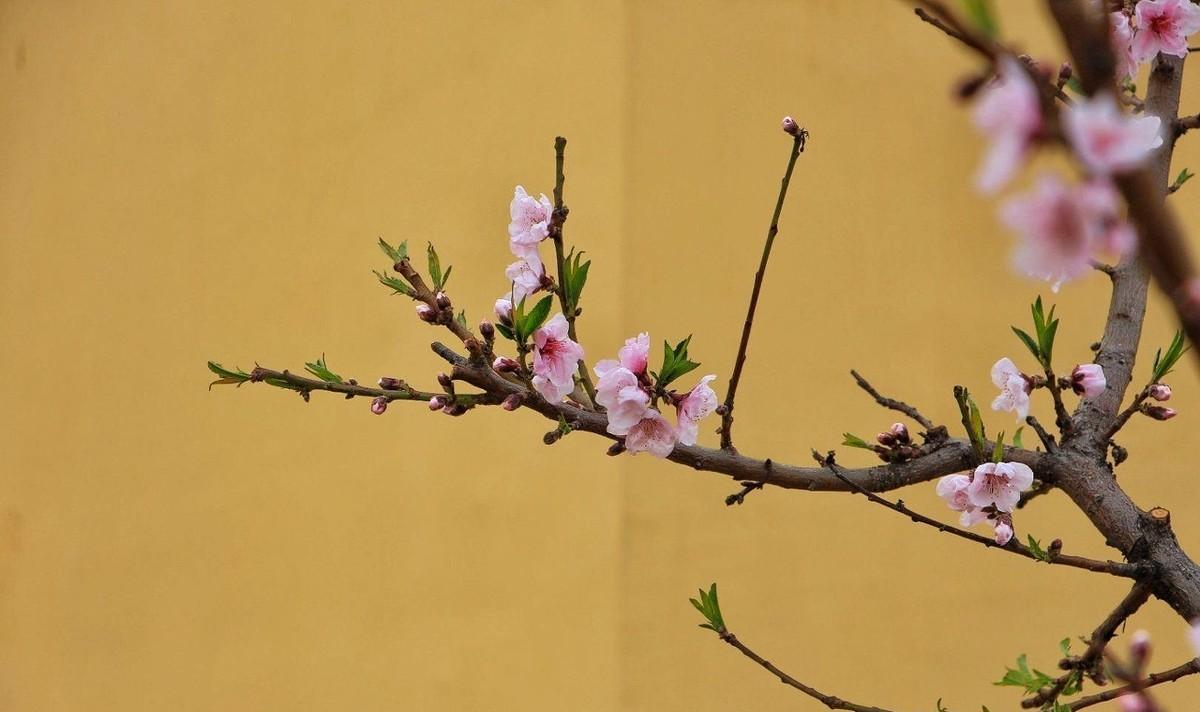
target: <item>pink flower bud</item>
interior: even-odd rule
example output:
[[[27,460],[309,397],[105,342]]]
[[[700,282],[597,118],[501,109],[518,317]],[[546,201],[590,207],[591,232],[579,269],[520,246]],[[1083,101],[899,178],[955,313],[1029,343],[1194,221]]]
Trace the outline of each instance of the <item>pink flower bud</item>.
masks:
[[[485,320],[480,322],[479,327],[480,334],[487,341],[493,341],[495,337],[495,328],[491,322]]]
[[[1160,383],[1152,384],[1148,389],[1148,393],[1150,397],[1157,401],[1162,402],[1168,401],[1171,397],[1172,391],[1168,385]]]
[[[1149,633],[1144,630],[1138,630],[1132,635],[1130,643],[1130,653],[1136,665],[1140,668],[1145,664],[1149,657],[1151,652],[1151,641]]]
[[[436,319],[437,313],[433,308],[425,304],[419,304],[416,308],[417,315],[421,320],[432,324]]]
[[[496,300],[494,306],[495,313],[500,323],[508,326],[512,324],[512,312],[513,306],[510,300],[502,297]]]
[[[494,370],[499,373],[507,373],[516,372],[520,367],[519,363],[513,359],[506,357],[496,357],[494,360],[492,365]]]
[[[911,442],[910,434],[906,426],[902,423],[897,422],[892,425],[889,431],[895,438],[899,442],[903,444],[907,444]]]
[[[388,397],[380,396],[373,399],[370,406],[371,412],[376,415],[382,415],[387,410],[388,404]]]
[[[1071,387],[1075,393],[1085,398],[1093,398],[1103,393],[1106,387],[1106,379],[1102,367],[1097,364],[1082,364],[1075,367],[1071,375]]]
[[[1013,529],[1010,524],[1000,521],[995,524],[994,533],[996,543],[1002,546],[1006,545],[1013,537]]]
[[[444,373],[439,373],[437,377],[438,382],[441,387],[445,389],[449,389],[453,388],[453,383],[451,378],[448,374]]]
[[[383,377],[378,380],[378,385],[381,389],[388,390],[401,390],[404,385],[402,380],[391,377]]]
[[[889,431],[877,433],[876,439],[878,443],[886,447],[890,447],[896,444],[897,441],[895,435]]]
[[[1156,420],[1163,421],[1171,419],[1177,415],[1177,411],[1169,407],[1155,406],[1146,406],[1143,411],[1147,415]]]
[[[1139,693],[1135,693],[1118,698],[1123,712],[1152,712],[1153,708],[1145,696]]]
[[[442,291],[438,291],[435,296],[435,301],[438,307],[442,309],[447,309],[451,307],[451,302],[448,296]]]
[[[513,411],[520,407],[523,399],[520,394],[514,393],[506,397],[502,403],[502,408],[507,411]]]
[[[795,137],[799,131],[799,127],[796,121],[790,116],[785,116],[781,123],[781,127],[784,132]]]
[[[441,395],[434,395],[429,401],[428,406],[431,411],[435,411],[442,410],[447,404],[447,399]]]

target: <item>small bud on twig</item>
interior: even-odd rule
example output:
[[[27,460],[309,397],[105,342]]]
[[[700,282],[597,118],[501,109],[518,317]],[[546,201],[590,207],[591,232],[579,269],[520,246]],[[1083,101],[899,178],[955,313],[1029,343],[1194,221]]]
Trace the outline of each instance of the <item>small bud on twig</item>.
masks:
[[[520,407],[523,401],[522,395],[518,393],[513,393],[506,397],[502,403],[502,408],[507,411],[513,411]]]
[[[897,422],[892,425],[889,431],[900,444],[909,444],[911,440],[909,432],[906,426],[902,423]]]
[[[371,401],[370,408],[371,412],[376,415],[382,415],[387,410],[388,404],[388,398],[382,396],[378,396]]]
[[[493,369],[498,373],[512,373],[518,371],[520,367],[519,363],[513,359],[508,357],[496,357],[492,364]]]
[[[1161,421],[1169,420],[1177,415],[1177,411],[1168,407],[1150,405],[1143,407],[1142,412],[1153,419]]]
[[[1167,384],[1157,383],[1152,385],[1148,389],[1148,395],[1155,400],[1161,402],[1167,401],[1171,398],[1172,392],[1171,388]]]
[[[489,344],[493,342],[495,338],[495,330],[494,325],[490,322],[485,320],[480,322],[479,327],[480,334]]]
[[[625,445],[621,442],[615,442],[607,449],[606,454],[609,456],[616,456],[621,454],[626,451]]]
[[[781,126],[782,130],[789,135],[795,136],[799,133],[800,128],[796,121],[790,116],[786,116],[782,119]]]
[[[453,391],[453,382],[450,376],[444,372],[438,374],[437,379],[438,382],[441,387],[449,392]]]
[[[402,390],[405,385],[403,381],[399,379],[391,377],[381,377],[378,381],[378,385],[381,389],[388,390]]]
[[[448,399],[441,395],[436,395],[431,397],[428,403],[428,406],[431,411],[439,411],[446,407]]]
[[[457,417],[466,413],[468,409],[464,404],[456,403],[443,408],[443,412],[450,416]]]
[[[435,296],[435,302],[440,309],[449,309],[451,306],[451,302],[448,296],[442,291],[438,291]]]
[[[428,323],[434,323],[437,317],[437,313],[433,308],[426,304],[420,304],[416,306],[417,315],[420,319]]]

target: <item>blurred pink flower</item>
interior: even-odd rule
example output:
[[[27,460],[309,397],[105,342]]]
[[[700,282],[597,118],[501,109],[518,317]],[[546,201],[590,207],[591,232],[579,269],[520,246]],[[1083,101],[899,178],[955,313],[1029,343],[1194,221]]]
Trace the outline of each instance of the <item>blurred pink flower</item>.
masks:
[[[1120,110],[1110,94],[1102,93],[1092,97],[1078,101],[1062,113],[1063,130],[1080,160],[1088,170],[1101,175],[1127,171],[1136,167],[1146,160],[1151,151],[1162,145],[1161,122],[1157,116],[1131,117]]]
[[[1128,16],[1122,12],[1114,12],[1109,15],[1110,19],[1110,37],[1116,64],[1115,76],[1119,84],[1136,76],[1138,62],[1133,53],[1132,43],[1134,35],[1134,31]]]
[[[1005,57],[1001,62],[996,80],[985,87],[974,109],[973,118],[976,127],[990,143],[977,179],[977,188],[986,193],[993,193],[1010,181],[1024,160],[1034,139],[1041,130],[1042,122],[1038,93],[1023,67],[1013,58]]]

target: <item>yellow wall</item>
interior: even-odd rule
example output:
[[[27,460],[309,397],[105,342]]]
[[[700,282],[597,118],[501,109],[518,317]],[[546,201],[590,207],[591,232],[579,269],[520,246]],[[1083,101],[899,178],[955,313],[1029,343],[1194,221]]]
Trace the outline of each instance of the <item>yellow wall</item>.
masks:
[[[990,684],[1021,651],[1050,668],[1059,638],[1088,632],[1123,591],[1120,582],[1018,561],[928,532],[854,497],[767,491],[736,510],[722,506],[731,482],[645,458],[605,458],[605,441],[576,435],[549,449],[540,443],[547,422],[491,410],[452,421],[416,405],[373,418],[362,401],[298,397],[260,387],[206,391],[205,359],[296,368],[324,351],[334,369],[368,382],[388,373],[431,385],[439,364],[407,302],[386,296],[367,270],[383,266],[374,238],[434,240],[455,270],[452,295],[477,320],[502,288],[507,200],[514,184],[550,191],[553,135],[568,135],[569,238],[595,259],[581,327],[589,354],[604,358],[636,330],[692,341],[705,370],[727,377],[749,283],[788,146],[776,123],[791,112],[813,131],[785,217],[740,402],[739,443],[746,452],[800,463],[850,430],[867,436],[892,421],[857,393],[845,371],[857,366],[884,388],[951,422],[953,383],[987,393],[989,364],[1020,347],[1008,332],[1038,288],[1005,270],[1009,240],[968,184],[980,148],[948,88],[973,62],[896,3],[766,2],[260,3],[42,2],[0,2],[0,580],[0,710],[672,710],[815,709],[700,629],[686,598],[699,585],[719,580],[728,622],[745,641],[819,688],[905,709],[1013,707],[1016,694]],[[1180,538],[1200,552],[1192,439],[1198,392],[1192,367],[1172,379],[1183,416],[1168,424],[1135,421],[1124,438],[1133,456],[1120,475],[1140,503],[1172,506]],[[1059,295],[1061,359],[1083,360],[1100,329],[1106,284],[1095,276]],[[1067,550],[1107,556],[1103,543],[1058,494],[1018,516],[1019,531],[1066,540]],[[1005,26],[1043,56],[1058,56],[1036,2],[1003,2]],[[1155,633],[1162,667],[1184,659],[1183,625],[1158,604],[1135,619]],[[943,514],[928,485],[902,493],[915,506]],[[1171,330],[1156,297],[1148,335],[1158,344]],[[1162,695],[1180,711],[1200,686],[1192,680]],[[1174,199],[1186,211],[1195,201],[1191,186]],[[1200,157],[1188,143],[1177,166]]]

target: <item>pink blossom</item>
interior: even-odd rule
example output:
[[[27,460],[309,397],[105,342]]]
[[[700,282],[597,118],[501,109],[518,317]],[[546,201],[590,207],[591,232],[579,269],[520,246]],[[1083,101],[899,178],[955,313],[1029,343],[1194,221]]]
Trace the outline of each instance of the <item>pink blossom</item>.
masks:
[[[677,421],[678,441],[686,445],[695,445],[697,437],[699,421],[713,412],[718,404],[717,396],[708,384],[715,379],[716,375],[706,375],[677,405]]]
[[[998,463],[985,463],[976,467],[967,490],[967,499],[973,505],[980,508],[991,506],[1001,512],[1011,512],[1019,500],[1021,492],[1032,484],[1033,474],[1029,467],[1019,462],[1002,462]]]
[[[997,520],[994,525],[994,535],[996,543],[1002,546],[1006,545],[1013,538],[1014,532],[1011,524],[1002,520]]]
[[[1160,402],[1164,402],[1169,400],[1172,394],[1172,390],[1168,385],[1160,383],[1152,384],[1148,389],[1148,395],[1155,400]]]
[[[541,288],[544,274],[544,267],[535,249],[508,266],[505,273],[512,285],[512,301],[518,303]]]
[[[1020,241],[1013,257],[1014,267],[1027,275],[1052,282],[1052,290],[1057,292],[1062,283],[1088,273],[1094,256],[1101,251],[1124,254],[1133,248],[1135,239],[1132,229],[1117,217],[1118,200],[1115,192],[1107,182],[1095,181],[1070,188],[1053,175],[1044,175],[1033,191],[1010,199],[1001,207],[1001,217],[1008,226],[1019,234]]]
[[[1104,392],[1106,385],[1106,379],[1102,367],[1097,364],[1081,364],[1074,368],[1071,375],[1071,382],[1072,390],[1077,394],[1085,398],[1093,398]]]
[[[595,370],[599,377],[596,389],[596,401],[607,409],[608,422],[606,430],[613,435],[626,435],[630,429],[643,419],[649,410],[650,395],[641,387],[638,377],[628,369],[618,365],[608,369],[602,369],[598,364]]]
[[[558,402],[574,390],[574,375],[578,363],[584,356],[583,348],[568,337],[568,322],[561,314],[557,314],[533,334],[534,354],[532,370],[534,375],[532,381],[534,388],[551,402]]]
[[[1153,707],[1143,694],[1137,692],[1126,695],[1119,698],[1119,703],[1123,712],[1153,712]]]
[[[1029,152],[1029,148],[1041,129],[1042,122],[1038,93],[1023,67],[1013,58],[1007,57],[1001,61],[997,78],[982,91],[973,113],[973,120],[978,130],[991,142],[977,179],[977,188],[986,193],[995,192],[1012,178]]]
[[[936,494],[943,499],[953,511],[964,512],[974,509],[967,496],[966,491],[971,482],[971,476],[960,473],[945,476],[940,479],[936,486]]]
[[[543,194],[536,200],[526,192],[522,186],[516,186],[510,208],[511,221],[508,230],[510,237],[510,248],[515,255],[523,257],[536,252],[537,245],[549,235],[549,229],[553,208],[547,197]]]
[[[382,415],[387,410],[389,399],[385,396],[378,396],[371,401],[370,408],[371,412],[376,415]]]
[[[667,420],[657,411],[649,408],[641,420],[628,431],[624,442],[627,450],[632,453],[647,452],[657,457],[664,458],[670,455],[674,447],[676,440],[675,430]]]
[[[1110,19],[1110,38],[1116,64],[1116,78],[1119,83],[1133,79],[1136,74],[1139,63],[1133,53],[1132,43],[1134,35],[1134,31],[1128,16],[1122,12],[1114,12],[1109,15]]]
[[[1193,622],[1189,631],[1189,639],[1192,647],[1198,657],[1200,657],[1200,619],[1193,621]]]
[[[1067,109],[1062,115],[1063,130],[1080,160],[1090,171],[1102,175],[1131,170],[1145,161],[1151,151],[1162,145],[1161,120],[1155,116],[1131,117],[1121,111],[1110,94],[1102,93],[1088,99],[1081,99]]]
[[[1132,52],[1139,62],[1151,61],[1159,52],[1182,58],[1188,55],[1187,37],[1200,29],[1200,10],[1188,0],[1141,0],[1137,5],[1135,11],[1137,30],[1132,42]]]
[[[647,365],[649,350],[649,333],[643,332],[637,336],[626,339],[624,345],[618,352],[618,360],[607,359],[599,361],[595,367],[596,374],[602,377],[605,372],[617,367],[625,368],[635,375],[640,375],[644,373]]]
[[[991,371],[991,378],[994,385],[1002,390],[990,405],[994,411],[1014,411],[1021,422],[1028,416],[1030,385],[1028,379],[1024,376],[1010,359],[1004,357],[994,364]]]

